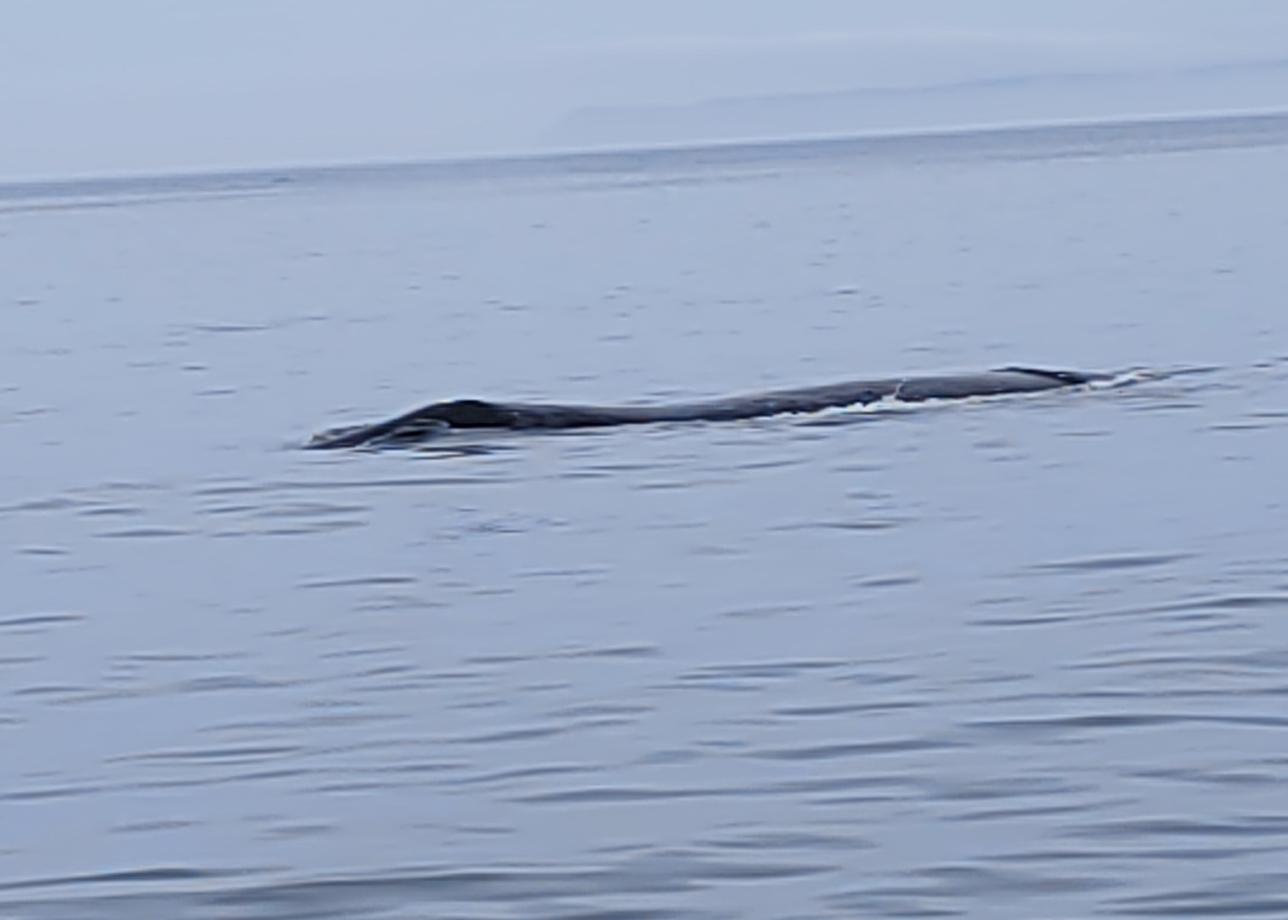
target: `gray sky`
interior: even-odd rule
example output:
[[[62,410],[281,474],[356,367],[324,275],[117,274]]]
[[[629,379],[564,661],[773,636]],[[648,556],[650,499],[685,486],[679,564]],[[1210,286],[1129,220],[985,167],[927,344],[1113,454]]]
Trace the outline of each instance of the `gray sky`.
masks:
[[[586,0],[0,0],[0,179],[143,172],[516,152],[561,145],[561,120],[586,107],[681,106],[712,99],[950,84],[997,77],[1072,74],[1166,75],[1214,64],[1235,66],[1288,60],[1288,4],[1262,1],[1094,0],[1060,4],[1013,0],[792,0],[653,0],[649,4]],[[1219,94],[1195,95],[1178,83],[1174,101],[1151,96],[1158,108],[1266,107],[1277,99],[1262,74],[1248,76],[1246,97],[1233,85]],[[1087,97],[1067,111],[1095,115],[1095,98]],[[1094,87],[1113,115],[1113,94]],[[660,141],[694,140],[679,129]]]

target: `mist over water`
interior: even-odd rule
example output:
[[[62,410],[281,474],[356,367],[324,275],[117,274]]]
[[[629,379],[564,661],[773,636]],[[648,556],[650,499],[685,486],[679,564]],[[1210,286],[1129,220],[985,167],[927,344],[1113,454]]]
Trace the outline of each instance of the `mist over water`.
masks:
[[[1281,458],[1288,454],[1288,313],[1282,308],[1288,130],[1273,118],[1060,134],[1063,130],[513,162],[4,189],[0,197],[0,750],[0,918],[379,917],[839,917],[1273,916],[1286,912],[1288,578]],[[614,403],[685,398],[905,372],[984,368],[1015,363],[1108,370],[1192,371],[1124,386],[876,412],[566,433],[470,434],[417,451],[315,453],[299,449],[313,432],[456,396]]]

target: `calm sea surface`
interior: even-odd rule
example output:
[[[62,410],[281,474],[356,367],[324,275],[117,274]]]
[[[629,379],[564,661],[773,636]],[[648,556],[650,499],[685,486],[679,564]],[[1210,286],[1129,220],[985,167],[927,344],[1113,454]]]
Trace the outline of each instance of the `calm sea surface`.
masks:
[[[151,920],[202,918],[1014,918],[1288,916],[1288,118],[1269,118],[467,164],[8,187],[0,201],[0,919]],[[877,412],[555,434],[456,436],[423,451],[311,453],[298,448],[315,431],[457,396],[635,402],[1005,363],[1192,372],[1121,387]]]

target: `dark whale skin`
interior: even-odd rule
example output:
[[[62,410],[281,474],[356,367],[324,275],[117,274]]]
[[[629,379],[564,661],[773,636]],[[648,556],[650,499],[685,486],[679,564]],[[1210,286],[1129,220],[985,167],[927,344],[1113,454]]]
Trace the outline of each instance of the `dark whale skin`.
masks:
[[[1109,374],[1019,367],[1006,367],[975,373],[903,377],[853,381],[710,400],[647,406],[610,406],[496,402],[476,399],[462,399],[433,403],[379,423],[335,429],[315,436],[307,446],[313,449],[395,446],[413,444],[449,431],[497,429],[511,430],[584,428],[681,421],[732,421],[784,414],[809,413],[831,408],[869,404],[885,399],[904,403],[1043,391],[1109,380]]]

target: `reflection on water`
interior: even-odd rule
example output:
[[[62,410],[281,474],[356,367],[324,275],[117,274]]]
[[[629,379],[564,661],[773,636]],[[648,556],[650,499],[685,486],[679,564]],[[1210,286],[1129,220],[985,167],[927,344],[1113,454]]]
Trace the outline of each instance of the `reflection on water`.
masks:
[[[1103,147],[1056,155],[849,159],[843,150],[730,177],[715,164],[683,183],[639,169],[628,184],[528,175],[289,184],[266,193],[78,209],[10,209],[0,216],[0,433],[7,450],[0,472],[0,915],[26,918],[359,917],[1275,916],[1286,913],[1288,584],[1280,462],[1288,442],[1288,316],[1281,308],[1283,151],[1205,141],[1165,153]],[[1203,373],[1144,375],[1130,386],[821,417],[444,438],[418,451],[317,453],[298,449],[314,429],[459,394],[579,401],[663,400],[897,372],[994,366],[1018,361],[1103,368],[1208,366]]]

